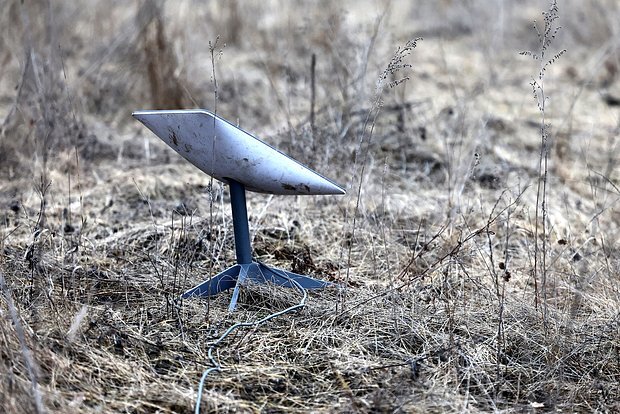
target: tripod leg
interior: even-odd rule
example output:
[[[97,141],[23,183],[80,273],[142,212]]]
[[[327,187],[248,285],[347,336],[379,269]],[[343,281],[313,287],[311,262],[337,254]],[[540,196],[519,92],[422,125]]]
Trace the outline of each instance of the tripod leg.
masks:
[[[283,287],[295,287],[291,281],[293,280],[305,289],[318,289],[333,285],[332,283],[287,271],[280,269],[269,267],[261,263],[257,263],[259,274],[253,273],[247,276],[258,281],[258,282],[267,281]]]
[[[240,265],[235,265],[204,282],[189,290],[182,294],[182,298],[186,298],[196,296],[211,296],[228,289],[232,288],[236,286],[240,270]]]
[[[236,265],[239,269],[238,275],[229,307],[229,312],[233,312],[236,306],[239,294],[240,287],[244,282],[248,276],[251,271],[249,272],[250,268],[255,264],[242,264]]]

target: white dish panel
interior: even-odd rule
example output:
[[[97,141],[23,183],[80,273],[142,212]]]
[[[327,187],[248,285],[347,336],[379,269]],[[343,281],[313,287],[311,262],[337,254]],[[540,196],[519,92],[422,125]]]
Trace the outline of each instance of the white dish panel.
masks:
[[[136,111],[132,115],[146,126],[178,153],[208,175],[224,182],[232,179],[244,185],[247,190],[262,193],[296,195],[313,195],[344,194],[345,190],[338,185],[257,138],[206,110],[196,109],[194,110],[166,110]]]

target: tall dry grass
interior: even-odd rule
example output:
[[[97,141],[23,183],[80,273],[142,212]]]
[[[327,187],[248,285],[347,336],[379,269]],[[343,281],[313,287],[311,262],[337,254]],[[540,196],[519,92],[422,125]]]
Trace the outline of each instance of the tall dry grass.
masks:
[[[542,119],[528,83],[540,70],[517,53],[541,45],[531,25],[549,5],[531,1],[517,3],[486,0],[405,3],[261,2],[82,2],[78,8],[69,3],[4,1],[0,27],[0,277],[0,409],[7,412],[187,412],[194,408],[197,384],[210,363],[209,344],[236,322],[255,321],[298,302],[298,292],[257,285],[243,289],[238,313],[226,314],[228,296],[180,302],[179,293],[235,260],[227,192],[179,159],[128,117],[134,108],[208,107],[348,187],[346,198],[249,196],[253,244],[259,260],[346,285],[344,294],[336,289],[311,293],[304,309],[227,337],[216,350],[222,371],[206,378],[202,411],[339,412],[528,412],[551,411],[611,412],[618,411],[619,349],[618,154],[618,54],[616,2],[565,0],[558,5],[561,29],[553,43],[568,52],[545,71],[544,94],[550,97]],[[377,83],[398,47],[421,35],[425,41],[396,65],[412,64],[405,75],[388,72],[377,100]]]

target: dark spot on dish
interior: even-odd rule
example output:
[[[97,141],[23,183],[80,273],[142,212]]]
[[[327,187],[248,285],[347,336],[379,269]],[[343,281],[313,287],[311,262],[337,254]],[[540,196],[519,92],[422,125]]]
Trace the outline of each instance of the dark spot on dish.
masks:
[[[285,183],[281,184],[284,189],[289,191],[304,192],[304,191],[308,193],[310,192],[310,188],[307,184],[301,183],[296,186],[295,186],[288,184]]]
[[[189,144],[184,144],[184,147],[186,152],[190,152],[192,150],[192,146]]]
[[[609,106],[620,106],[620,97],[617,97],[607,93],[603,95],[603,99],[605,103]]]
[[[177,145],[178,147],[178,140],[175,132],[173,131],[171,131],[170,138],[176,147]]]
[[[243,160],[244,161],[249,162],[249,159],[244,157]]]

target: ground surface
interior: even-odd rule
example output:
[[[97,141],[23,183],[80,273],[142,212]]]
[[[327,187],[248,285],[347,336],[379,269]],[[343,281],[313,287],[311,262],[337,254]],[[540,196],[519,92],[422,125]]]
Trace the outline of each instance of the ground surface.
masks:
[[[564,1],[559,4],[560,30],[547,48],[545,61],[566,49],[539,80],[540,62],[518,52],[541,49],[532,20],[542,28],[549,3],[535,1],[407,2],[210,2],[180,1],[173,4],[91,0],[78,4],[1,1],[0,146],[0,412],[191,412],[195,407],[198,383],[210,364],[209,349],[222,369],[207,376],[202,394],[202,412],[614,412],[620,410],[620,230],[618,150],[620,107],[618,5],[615,1]],[[248,329],[237,330],[214,348],[210,344],[237,322],[253,322],[300,302],[300,292],[264,286],[244,287],[237,312],[227,314],[228,293],[206,300],[178,300],[179,293],[235,262],[227,191],[184,161],[129,116],[133,109],[209,108],[342,184],[348,191],[344,197],[280,197],[249,194],[250,224],[256,258],[272,265],[336,282],[345,287],[310,293],[305,307]],[[546,96],[544,118],[532,93],[531,79],[537,79]],[[549,123],[547,140],[541,139],[541,122]]]

